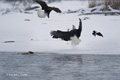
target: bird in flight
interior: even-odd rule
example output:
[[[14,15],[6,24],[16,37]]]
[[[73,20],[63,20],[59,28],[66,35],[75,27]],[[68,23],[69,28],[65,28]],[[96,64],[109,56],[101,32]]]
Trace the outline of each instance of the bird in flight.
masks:
[[[51,33],[50,33],[52,37],[53,38],[57,38],[55,39],[59,38],[65,41],[71,41],[73,44],[78,45],[81,40],[78,38],[81,36],[82,28],[82,22],[80,18],[79,19],[79,28],[77,29],[75,28],[69,31],[63,31],[59,30],[55,31],[51,31]]]
[[[96,31],[94,29],[92,34],[95,36],[97,35],[103,37],[103,34],[100,32],[98,32]]]
[[[37,11],[38,17],[43,18],[47,16],[49,19],[50,15],[50,12],[53,10],[58,13],[61,13],[62,12],[59,8],[53,7],[48,6],[46,3],[46,2],[39,0],[33,0],[36,2],[41,5],[42,9],[43,10],[39,10],[38,13]]]

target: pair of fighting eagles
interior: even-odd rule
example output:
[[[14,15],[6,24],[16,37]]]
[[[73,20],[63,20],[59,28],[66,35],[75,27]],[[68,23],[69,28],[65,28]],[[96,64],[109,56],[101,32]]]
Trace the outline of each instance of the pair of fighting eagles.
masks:
[[[54,38],[59,38],[65,41],[70,41],[73,43],[71,44],[77,45],[81,42],[80,41],[79,37],[81,36],[82,28],[82,22],[80,18],[79,19],[79,25],[78,29],[73,29],[69,31],[63,31],[59,30],[55,31],[51,31],[50,33],[53,39]],[[53,7],[48,6],[44,1],[37,0],[33,0],[36,2],[41,5],[42,9],[43,10],[39,10],[38,13],[38,17],[43,18],[47,16],[49,19],[50,12],[53,10],[58,13],[61,13],[62,12],[59,8]]]

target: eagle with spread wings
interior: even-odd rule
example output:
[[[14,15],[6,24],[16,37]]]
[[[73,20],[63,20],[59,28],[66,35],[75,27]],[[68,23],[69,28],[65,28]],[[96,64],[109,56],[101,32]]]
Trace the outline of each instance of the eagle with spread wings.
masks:
[[[43,11],[44,9],[44,13],[45,13],[49,19],[50,15],[49,17],[51,11],[53,10],[58,13],[61,13],[62,12],[59,8],[53,7],[48,6],[46,3],[46,2],[39,0],[33,0],[36,2],[41,5],[42,9]],[[39,18],[41,15],[40,10],[38,13]]]

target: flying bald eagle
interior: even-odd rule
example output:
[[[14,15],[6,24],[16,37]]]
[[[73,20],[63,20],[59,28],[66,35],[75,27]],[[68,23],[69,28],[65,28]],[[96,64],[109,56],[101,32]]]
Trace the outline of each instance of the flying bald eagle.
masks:
[[[61,13],[62,12],[59,8],[53,7],[48,6],[46,3],[46,2],[39,0],[33,0],[36,2],[41,5],[42,9],[43,10],[39,10],[37,14],[38,14],[38,17],[43,18],[47,16],[49,19],[50,15],[49,17],[51,11],[53,10],[58,13]]]
[[[79,20],[79,28],[77,29],[75,28],[70,31],[61,31],[59,30],[55,31],[51,31],[51,36],[54,38],[60,38],[65,41],[71,41],[73,44],[78,45],[80,41],[79,37],[81,36],[82,28],[82,22],[80,18],[79,17],[80,22]]]

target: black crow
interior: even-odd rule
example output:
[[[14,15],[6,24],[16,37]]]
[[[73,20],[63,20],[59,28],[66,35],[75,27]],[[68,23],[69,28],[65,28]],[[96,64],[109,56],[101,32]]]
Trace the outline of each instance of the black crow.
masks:
[[[98,32],[96,31],[94,29],[92,34],[95,36],[97,35],[103,37],[102,33],[100,32]]]

